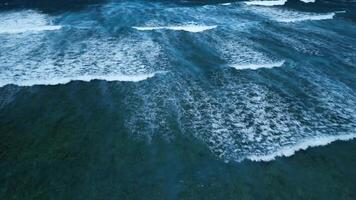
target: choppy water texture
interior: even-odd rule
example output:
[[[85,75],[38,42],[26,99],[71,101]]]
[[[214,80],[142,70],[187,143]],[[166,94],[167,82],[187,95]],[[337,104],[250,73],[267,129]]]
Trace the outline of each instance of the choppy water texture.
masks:
[[[177,172],[173,166],[181,167],[183,160],[175,159],[173,155],[185,155],[190,163],[193,158],[207,165],[217,166],[224,163],[238,163],[244,160],[261,161],[270,161],[282,156],[292,156],[297,151],[316,146],[322,146],[338,140],[350,140],[356,138],[356,5],[354,1],[298,0],[278,0],[274,1],[239,1],[235,2],[191,1],[94,1],[73,6],[51,6],[41,1],[34,3],[30,1],[0,3],[0,109],[1,159],[9,161],[3,164],[5,168],[17,159],[42,161],[80,158],[91,167],[98,157],[120,159],[114,155],[124,156],[125,164],[136,161],[151,166],[159,165],[159,158],[168,152],[168,161],[161,174]],[[179,198],[179,188],[165,188],[166,198]],[[158,160],[147,164],[144,159],[149,155]],[[86,173],[97,173],[94,167]],[[204,151],[195,158],[195,152]]]

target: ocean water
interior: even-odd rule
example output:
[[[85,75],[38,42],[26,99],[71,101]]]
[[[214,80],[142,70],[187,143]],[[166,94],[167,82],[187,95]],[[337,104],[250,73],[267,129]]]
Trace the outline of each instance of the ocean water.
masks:
[[[0,147],[0,199],[355,199],[356,174],[352,171],[356,166],[355,140],[356,136],[356,1],[335,0],[212,1],[149,1],[145,0],[69,1],[8,1],[0,0]]]

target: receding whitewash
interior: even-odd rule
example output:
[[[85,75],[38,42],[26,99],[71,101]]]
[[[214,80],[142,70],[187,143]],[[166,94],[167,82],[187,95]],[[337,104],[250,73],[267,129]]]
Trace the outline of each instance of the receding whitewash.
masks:
[[[183,31],[192,32],[194,33],[201,32],[213,29],[217,27],[216,25],[211,26],[201,25],[194,25],[188,24],[190,25],[172,26],[155,26],[137,27],[131,27],[133,28],[140,31],[144,31],[161,30],[166,30]]]
[[[238,64],[234,64],[230,66],[238,70],[244,70],[249,69],[254,70],[262,68],[268,68],[281,67],[285,62],[283,59],[282,61],[270,63],[254,63]]]
[[[53,78],[45,79],[40,80],[40,79],[25,80],[17,81],[10,82],[0,81],[0,87],[2,87],[6,85],[13,84],[19,86],[24,86],[45,85],[57,85],[66,84],[72,81],[80,81],[89,82],[93,80],[103,80],[111,82],[111,81],[128,82],[138,82],[146,80],[152,78],[156,75],[158,74],[162,74],[167,73],[164,71],[159,71],[150,73],[142,74],[127,74],[105,75],[85,75],[74,77]]]
[[[288,1],[286,0],[261,0],[259,1],[249,1],[243,2],[247,5],[260,6],[274,6],[283,5]]]
[[[289,157],[293,155],[298,151],[303,150],[305,150],[311,147],[324,146],[337,141],[346,141],[351,140],[356,138],[356,134],[343,134],[345,135],[340,135],[322,136],[310,138],[305,139],[292,146],[283,147],[273,153],[264,155],[250,155],[245,158],[254,161],[262,161],[266,162],[270,161],[275,160],[276,157]]]
[[[62,26],[58,25],[53,25],[51,21],[47,15],[37,12],[29,10],[25,11],[11,12],[0,13],[0,34],[15,34],[27,32],[33,32],[33,33],[45,31],[52,31],[57,30],[62,28]]]

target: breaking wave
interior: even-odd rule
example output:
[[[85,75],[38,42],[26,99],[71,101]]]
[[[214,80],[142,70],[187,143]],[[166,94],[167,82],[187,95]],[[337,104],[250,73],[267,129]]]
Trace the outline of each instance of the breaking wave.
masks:
[[[292,17],[286,18],[282,18],[276,19],[276,21],[281,22],[287,22],[285,23],[294,22],[309,21],[324,20],[333,19],[336,13],[333,12],[333,13],[309,15],[304,15]]]
[[[252,63],[244,64],[235,64],[230,67],[232,67],[238,70],[250,69],[255,70],[261,68],[269,68],[280,67],[286,62],[284,61],[278,61],[280,62],[268,63],[262,63],[250,64]]]
[[[144,31],[161,30],[166,30],[183,31],[192,32],[194,33],[201,32],[213,29],[217,27],[218,26],[213,26],[195,25],[184,25],[180,26],[160,26],[142,27],[131,27],[140,31]]]
[[[338,135],[326,136],[316,137],[304,139],[300,141],[296,144],[292,146],[283,147],[278,150],[277,151],[270,154],[264,155],[255,155],[247,156],[246,159],[248,159],[252,161],[263,161],[265,162],[274,160],[278,157],[289,157],[293,155],[298,151],[305,150],[312,147],[324,146],[337,141],[345,141],[352,140],[356,138],[356,134],[347,134],[345,135]]]
[[[89,82],[93,80],[101,80],[110,81],[133,82],[137,82],[145,80],[153,77],[158,74],[162,74],[166,72],[153,72],[155,73],[143,74],[127,75],[123,74],[119,74],[115,75],[116,74],[108,75],[84,75],[76,77],[69,77],[45,79],[41,80],[42,79],[23,80],[19,81],[7,82],[0,81],[0,87],[10,84],[14,84],[18,86],[24,86],[45,85],[57,85],[66,84],[72,81],[80,81]]]

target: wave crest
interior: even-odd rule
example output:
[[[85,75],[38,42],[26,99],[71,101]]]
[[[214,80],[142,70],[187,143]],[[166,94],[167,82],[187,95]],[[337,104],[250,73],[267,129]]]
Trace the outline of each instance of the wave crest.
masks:
[[[276,6],[283,5],[288,1],[286,0],[269,0],[271,1],[267,0],[269,1],[251,1],[243,2],[247,5],[260,6]]]
[[[183,31],[197,33],[197,32],[201,32],[213,29],[217,27],[216,25],[211,26],[199,25],[183,25],[179,26],[156,26],[138,27],[131,27],[133,28],[140,31],[144,31],[161,30],[166,30]]]
[[[249,69],[255,70],[261,68],[268,68],[281,67],[285,62],[283,59],[282,61],[271,63],[257,63],[253,64],[253,63],[244,64],[240,64],[230,65],[234,68],[238,70],[242,70]]]
[[[298,17],[284,18],[277,19],[276,21],[281,22],[289,23],[294,22],[309,21],[313,21],[324,20],[333,19],[336,14],[335,12],[331,13],[315,15],[307,15]]]
[[[149,73],[145,74],[141,74],[127,75],[123,74],[111,75],[85,75],[76,77],[60,78],[53,79],[35,80],[26,80],[18,82],[12,83],[0,82],[0,87],[1,87],[8,84],[14,84],[20,86],[24,86],[45,85],[57,85],[66,84],[73,81],[80,81],[89,82],[93,80],[117,81],[126,82],[137,82],[152,78],[156,75],[165,73],[167,73],[163,71],[159,71],[157,72]]]
[[[246,159],[248,159],[252,161],[261,161],[266,162],[274,160],[278,157],[289,157],[293,155],[298,151],[303,150],[305,150],[311,147],[324,146],[337,141],[345,141],[352,140],[356,138],[356,134],[350,134],[346,135],[341,135],[325,136],[321,137],[309,138],[299,142],[296,144],[292,146],[284,147],[273,153],[265,155],[255,155],[247,156]]]

